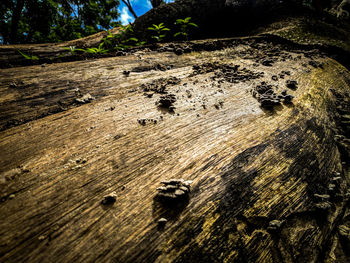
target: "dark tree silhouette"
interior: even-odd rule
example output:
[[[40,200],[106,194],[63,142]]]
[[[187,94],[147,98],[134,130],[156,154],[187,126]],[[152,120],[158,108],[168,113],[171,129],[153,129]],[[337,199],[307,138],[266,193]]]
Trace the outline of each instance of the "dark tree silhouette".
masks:
[[[152,0],[150,1],[151,3],[153,8],[155,8],[159,6],[165,2],[162,0]]]

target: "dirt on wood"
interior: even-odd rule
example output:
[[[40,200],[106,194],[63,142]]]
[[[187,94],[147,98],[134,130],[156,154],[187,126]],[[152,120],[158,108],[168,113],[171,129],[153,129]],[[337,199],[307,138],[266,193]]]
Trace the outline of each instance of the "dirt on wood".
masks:
[[[123,56],[114,56],[77,61],[1,69],[0,74],[0,262],[291,262],[348,262],[350,216],[349,206],[350,70],[334,59],[336,54],[328,53],[329,49],[311,45],[302,46],[278,38],[258,36],[250,38],[195,41],[191,42],[159,45],[154,49],[135,50]]]

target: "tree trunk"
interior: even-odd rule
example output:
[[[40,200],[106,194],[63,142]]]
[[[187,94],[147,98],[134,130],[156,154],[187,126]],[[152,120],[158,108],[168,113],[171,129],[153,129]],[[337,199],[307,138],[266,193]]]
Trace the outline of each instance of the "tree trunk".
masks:
[[[350,77],[348,51],[330,45],[336,43],[346,49],[348,32],[325,45],[319,43],[330,40],[317,35],[317,43],[300,45],[302,36],[312,34],[300,33],[302,22],[298,19],[271,25],[269,34],[251,37],[203,40],[183,43],[169,43],[137,50],[124,56],[115,56],[63,63],[1,69],[0,74],[0,225],[0,262],[340,262],[349,262],[349,199]],[[166,191],[179,190],[166,198],[161,193],[169,179],[193,180],[168,186]],[[298,32],[297,43],[276,36],[290,36]],[[186,184],[190,184],[191,191],[186,195]]]
[[[24,0],[17,0],[17,2],[14,8],[11,21],[10,41],[11,44],[13,44],[17,43],[18,39],[18,26],[22,11],[24,7]]]

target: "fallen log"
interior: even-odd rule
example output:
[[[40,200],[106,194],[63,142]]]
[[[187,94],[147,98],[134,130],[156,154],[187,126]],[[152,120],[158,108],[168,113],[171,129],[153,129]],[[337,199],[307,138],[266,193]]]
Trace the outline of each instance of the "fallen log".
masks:
[[[273,38],[250,38],[202,41],[201,48],[197,42],[164,44],[159,51],[140,50],[123,57],[98,58],[84,61],[1,69],[0,168],[0,260],[6,262],[295,262],[347,262],[349,241],[349,125],[350,73],[348,68],[332,58],[332,54],[311,45],[305,47]],[[168,49],[180,48],[187,51],[179,56]]]

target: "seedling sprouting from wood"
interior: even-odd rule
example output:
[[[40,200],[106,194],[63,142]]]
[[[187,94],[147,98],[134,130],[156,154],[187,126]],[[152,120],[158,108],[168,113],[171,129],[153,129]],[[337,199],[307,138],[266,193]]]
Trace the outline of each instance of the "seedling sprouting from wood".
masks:
[[[117,34],[113,34],[109,31],[107,31],[108,33],[106,37],[102,38],[101,42],[103,42],[105,47],[110,48],[112,48],[114,44],[114,40],[116,39]]]
[[[130,38],[123,40],[119,41],[121,42],[117,44],[119,45],[116,45],[115,49],[119,50],[123,50],[131,48],[136,46],[140,46],[145,44],[145,42],[144,41],[140,41],[136,38],[134,37],[130,37]]]
[[[108,52],[108,50],[103,48],[104,43],[100,43],[98,47],[96,48],[89,48],[85,51],[92,54],[103,54]]]
[[[140,46],[146,43],[142,41],[140,41],[135,36],[134,38],[134,33],[133,29],[131,25],[126,25],[128,26],[121,26],[121,31],[117,34],[113,34],[110,32],[108,32],[108,35],[102,39],[101,43],[103,43],[106,48],[109,49],[123,50],[137,46]]]
[[[39,60],[38,56],[32,55],[28,55],[24,53],[17,49],[17,50],[24,58],[28,60],[33,60],[31,61],[35,60]]]
[[[101,42],[97,48],[96,47],[84,49],[75,49],[75,51],[81,51],[86,53],[95,54],[104,54],[108,52],[109,51],[108,49],[104,49],[103,45],[104,45],[103,41],[102,44]]]
[[[148,27],[148,30],[153,31],[154,31],[154,35],[153,35],[150,37],[154,39],[158,42],[161,42],[165,37],[166,36],[165,32],[168,31],[170,31],[170,29],[165,27],[164,23],[160,23],[159,25],[153,24],[153,26],[152,27]]]
[[[193,29],[194,27],[198,28],[198,25],[194,23],[190,22],[191,18],[192,17],[188,17],[184,19],[177,19],[175,23],[175,24],[180,26],[180,31],[174,34],[174,37],[182,37],[188,40],[189,35],[191,26]]]
[[[75,55],[75,52],[80,49],[78,49],[74,46],[71,46],[67,47],[62,47],[62,49],[67,50],[72,54],[70,55]]]

